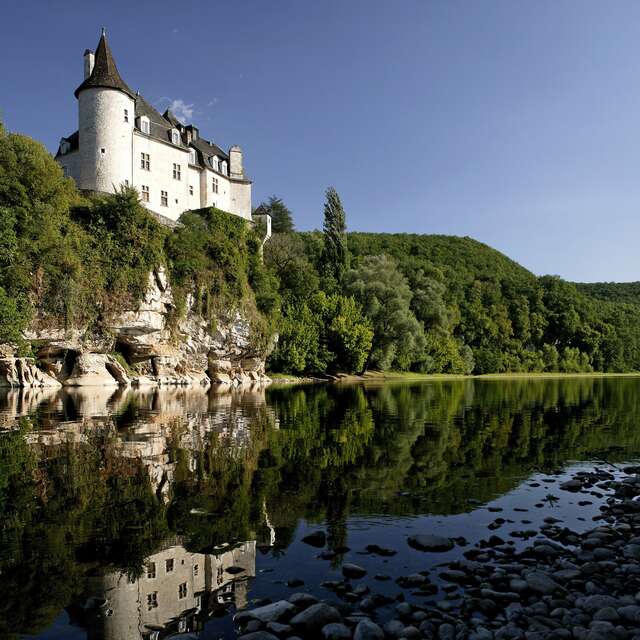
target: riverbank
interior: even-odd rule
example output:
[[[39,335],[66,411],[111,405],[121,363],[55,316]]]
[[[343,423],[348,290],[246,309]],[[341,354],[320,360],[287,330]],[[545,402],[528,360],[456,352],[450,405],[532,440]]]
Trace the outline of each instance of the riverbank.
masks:
[[[362,374],[340,374],[321,377],[306,376],[301,377],[284,373],[267,373],[274,384],[299,384],[322,383],[391,382],[440,381],[470,379],[489,380],[554,379],[593,378],[633,378],[640,377],[640,372],[620,373],[596,372],[574,373],[552,372],[515,372],[474,375],[452,374],[431,374],[412,372],[386,371],[368,371]]]
[[[556,491],[574,495],[579,504],[589,505],[599,501],[599,513],[592,518],[598,526],[580,532],[565,526],[561,517],[547,516],[540,526],[514,530],[504,538],[496,532],[504,522],[514,522],[497,516],[487,536],[472,546],[463,538],[451,538],[424,531],[406,537],[406,544],[430,558],[441,556],[447,560],[425,571],[414,567],[395,580],[400,590],[393,598],[361,582],[368,571],[353,562],[341,564],[343,579],[320,584],[333,595],[322,601],[307,593],[296,593],[286,599],[237,613],[235,620],[242,633],[239,640],[273,640],[292,637],[354,640],[382,640],[386,638],[502,640],[521,638],[540,640],[548,638],[585,640],[632,639],[640,635],[640,466],[621,468],[605,463],[579,472],[557,485]],[[391,567],[396,550],[370,545],[361,553],[388,558]],[[304,541],[320,549],[320,558],[328,558],[332,552],[323,551],[326,539],[322,531]],[[374,577],[381,585],[390,578],[381,574]]]

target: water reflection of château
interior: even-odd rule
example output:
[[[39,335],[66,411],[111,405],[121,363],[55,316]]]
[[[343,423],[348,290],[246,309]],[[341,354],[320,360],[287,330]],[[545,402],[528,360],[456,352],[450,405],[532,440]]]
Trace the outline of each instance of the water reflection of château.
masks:
[[[72,622],[87,629],[88,640],[156,640],[176,632],[200,631],[208,619],[232,602],[237,609],[246,606],[249,581],[255,576],[256,541],[249,541],[232,546],[223,546],[210,553],[191,553],[182,546],[178,538],[166,542],[161,549],[146,559],[143,574],[138,578],[115,572],[89,579],[83,599],[68,609]]]

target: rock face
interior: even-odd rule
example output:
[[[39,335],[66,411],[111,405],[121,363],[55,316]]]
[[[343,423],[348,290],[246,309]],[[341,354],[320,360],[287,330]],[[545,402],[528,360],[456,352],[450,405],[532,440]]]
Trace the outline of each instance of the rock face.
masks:
[[[44,387],[59,387],[62,385],[56,379],[39,369],[32,358],[24,358],[8,356],[0,359],[0,387],[23,387],[27,388]]]
[[[10,345],[0,345],[0,386],[18,387],[49,386],[184,385],[203,385],[216,384],[237,385],[262,384],[270,382],[264,372],[265,350],[253,347],[251,323],[240,310],[230,310],[219,314],[213,321],[196,314],[194,296],[187,295],[185,312],[179,319],[175,318],[175,300],[164,270],[160,268],[149,275],[146,293],[138,306],[103,318],[103,329],[96,333],[87,327],[68,329],[53,325],[45,319],[36,316],[23,337],[37,347],[37,360],[17,357],[15,348]]]

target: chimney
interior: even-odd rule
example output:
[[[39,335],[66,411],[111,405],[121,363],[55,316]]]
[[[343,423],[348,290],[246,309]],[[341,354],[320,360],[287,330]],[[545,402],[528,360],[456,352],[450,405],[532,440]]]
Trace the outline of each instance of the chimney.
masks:
[[[91,74],[93,70],[94,64],[94,52],[89,49],[84,51],[84,79],[87,79]]]
[[[243,165],[242,155],[242,151],[240,147],[234,144],[229,150],[229,169],[230,177],[235,178],[244,178]]]

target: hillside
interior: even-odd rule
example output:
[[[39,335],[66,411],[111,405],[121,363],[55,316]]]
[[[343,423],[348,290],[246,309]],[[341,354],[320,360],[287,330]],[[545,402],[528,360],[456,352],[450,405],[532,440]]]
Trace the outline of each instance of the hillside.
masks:
[[[291,235],[288,241],[276,240],[274,253],[281,253],[287,241],[308,287],[301,291],[281,269],[267,246],[266,259],[281,283],[280,296],[298,307],[308,301],[315,287],[355,297],[374,327],[373,347],[366,364],[373,368],[393,368],[431,372],[470,373],[534,371],[597,371],[623,372],[640,370],[640,305],[624,303],[640,301],[639,285],[609,285],[605,292],[596,285],[573,284],[551,276],[538,277],[497,250],[470,238],[434,235],[367,233],[348,233],[345,237],[350,260],[342,285],[336,288],[326,277],[327,265],[323,262],[324,236],[319,231]],[[271,366],[287,369],[292,366],[284,351],[297,340],[294,327],[289,335],[283,334]]]
[[[640,281],[634,282],[619,283],[611,282],[585,283],[574,283],[579,291],[592,298],[605,301],[612,302],[636,304],[640,304]]]

